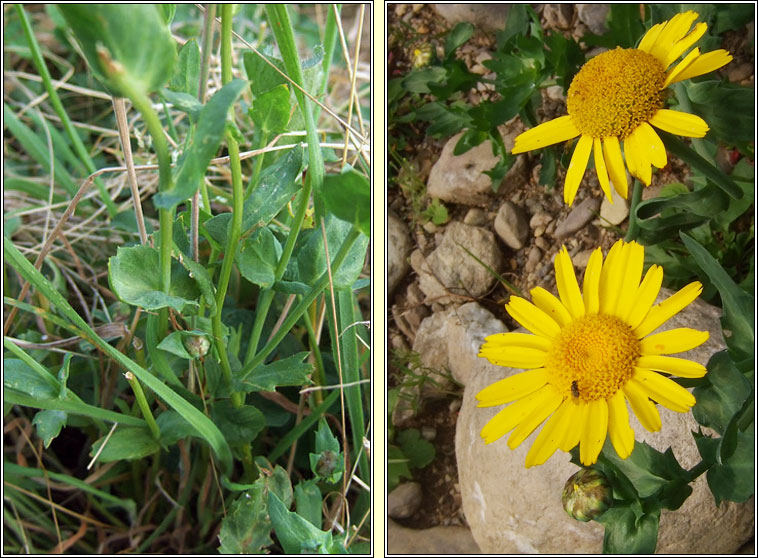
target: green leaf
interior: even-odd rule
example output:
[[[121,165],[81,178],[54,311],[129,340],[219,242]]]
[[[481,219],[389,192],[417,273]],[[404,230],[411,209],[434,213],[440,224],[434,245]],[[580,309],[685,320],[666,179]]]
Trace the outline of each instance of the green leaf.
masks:
[[[302,478],[294,488],[294,497],[296,505],[297,513],[316,527],[320,529],[322,521],[322,496],[315,479],[302,480]]]
[[[49,379],[44,377],[31,367],[22,361],[17,359],[4,359],[3,364],[3,381],[5,389],[11,389],[28,395],[37,399],[54,399],[58,397],[59,392],[59,388],[55,379],[51,374]]]
[[[297,263],[300,281],[312,285],[326,270],[326,254],[324,248],[321,228],[309,230],[302,234],[307,239],[297,255]],[[369,237],[362,235],[353,245],[339,269],[332,269],[333,281],[335,288],[349,288],[357,279],[363,268],[366,252],[369,242]],[[352,229],[350,224],[328,214],[325,221],[326,234],[330,257],[333,258],[339,248]]]
[[[647,498],[654,495],[670,481],[690,481],[689,474],[679,464],[670,449],[663,453],[654,449],[644,442],[635,442],[634,449],[629,457],[625,459],[619,458],[615,451],[611,449],[607,439],[603,454],[606,459],[614,465],[632,483],[640,498]]]
[[[184,417],[174,410],[170,409],[161,413],[156,419],[161,435],[160,442],[165,447],[171,446],[179,440],[192,436],[197,438],[198,432]]]
[[[288,83],[286,79],[281,73],[276,71],[266,60],[272,63],[275,67],[284,72],[284,66],[282,61],[271,56],[264,55],[265,60],[255,52],[247,50],[243,54],[243,60],[247,76],[249,81],[252,94],[256,98],[276,87]]]
[[[239,249],[236,261],[241,275],[250,282],[265,288],[271,287],[276,279],[275,271],[282,254],[282,247],[274,235],[268,227],[261,227],[243,241]]]
[[[705,120],[710,128],[709,135],[713,134],[720,140],[730,145],[740,142],[754,140],[754,108],[755,89],[741,86],[735,84],[723,83],[719,80],[711,80],[694,83],[689,81],[685,82],[685,89],[695,112]]]
[[[474,31],[474,26],[468,22],[459,22],[450,32],[445,41],[445,57],[450,59],[457,49],[470,39]]]
[[[692,410],[694,417],[700,425],[709,427],[723,435],[729,423],[750,395],[752,387],[750,381],[736,368],[727,351],[720,351],[712,356],[707,365],[708,372],[705,377],[706,384],[694,388],[693,393],[696,399],[696,403]]]
[[[755,455],[754,432],[737,432],[734,449],[732,455],[721,463],[714,463],[708,470],[706,477],[717,507],[724,500],[739,502],[744,502],[754,494],[754,471]]]
[[[479,145],[489,138],[489,133],[481,131],[475,128],[472,128],[465,131],[463,135],[459,139],[454,148],[453,153],[456,156],[462,155],[474,147]]]
[[[310,354],[307,352],[301,352],[289,357],[275,361],[266,365],[260,365],[245,375],[234,381],[239,383],[240,389],[245,392],[256,391],[275,391],[276,387],[283,386],[304,386],[312,383],[309,376],[313,371],[312,364],[302,362]]]
[[[176,171],[173,188],[166,191],[157,193],[153,198],[156,207],[164,209],[170,209],[194,195],[203,180],[208,165],[217,152],[225,131],[228,111],[248,83],[243,80],[235,79],[216,92],[201,111],[198,120],[197,128],[189,146],[183,156]]]
[[[404,455],[409,461],[409,465],[415,468],[421,468],[425,467],[433,461],[436,452],[434,446],[428,441],[422,438],[418,429],[411,428],[398,432],[396,440],[401,448]]]
[[[98,461],[102,463],[114,461],[139,459],[160,451],[160,444],[153,436],[149,428],[145,427],[136,427],[124,426],[116,429],[110,437],[98,457]],[[91,456],[95,456],[106,440],[105,436],[94,443],[90,451]]]
[[[371,190],[368,178],[363,174],[346,165],[340,174],[328,174],[324,177],[323,194],[326,208],[338,218],[351,224],[356,225],[363,234],[370,238],[371,230]]]
[[[728,349],[732,352],[734,360],[740,360],[753,357],[755,349],[754,313],[755,303],[754,297],[740,288],[724,270],[716,260],[696,241],[684,233],[680,233],[680,237],[690,253],[700,267],[708,276],[721,295],[724,312],[721,321],[724,336]]]
[[[48,448],[51,442],[60,432],[63,426],[65,426],[67,421],[67,414],[59,410],[43,410],[36,413],[32,422],[37,429],[37,434],[43,441],[45,448]]]
[[[330,531],[321,531],[307,520],[296,513],[288,511],[287,506],[272,492],[268,493],[268,503],[269,513],[274,530],[285,553],[290,554],[346,554],[347,550],[341,544],[334,540]]]
[[[649,514],[645,514],[637,518],[634,510],[630,508],[628,504],[613,504],[615,505],[595,520],[605,526],[603,545],[603,553],[610,554],[652,554],[655,550],[657,542],[659,519],[660,512]]]
[[[265,419],[260,411],[253,406],[247,405],[236,407],[228,400],[218,400],[212,407],[211,415],[214,422],[224,434],[230,445],[250,444],[265,426]]]
[[[160,286],[159,271],[159,251],[146,245],[138,245],[126,248],[118,246],[117,255],[109,259],[109,281],[112,290],[122,301],[149,310],[156,310],[168,306],[181,313],[185,305],[197,305],[196,300],[200,294],[196,284],[187,271],[176,261],[172,261],[171,272],[171,285],[169,293],[163,293]]]
[[[178,110],[182,111],[188,114],[192,122],[196,122],[200,115],[204,107],[197,98],[187,93],[181,92],[176,92],[165,88],[161,90],[161,95]]]
[[[326,483],[335,484],[340,480],[344,471],[344,457],[340,450],[339,442],[329,428],[325,418],[322,417],[319,422],[319,427],[315,435],[315,447],[316,453],[310,453],[309,458],[311,469],[317,479],[323,479]]]
[[[248,111],[251,118],[258,129],[267,139],[277,134],[284,132],[290,117],[291,108],[290,103],[290,92],[287,84],[281,84],[258,96],[254,100],[252,106]]]
[[[187,351],[183,342],[183,331],[174,331],[165,337],[157,346],[160,349],[185,359],[191,360],[193,358]]]
[[[159,4],[162,10],[163,17],[165,22],[170,25],[174,18],[176,11],[176,4]]]
[[[200,51],[197,41],[193,38],[186,42],[181,48],[179,52],[177,68],[169,83],[169,87],[174,91],[191,95],[193,98],[197,98],[199,85]]]
[[[287,204],[300,189],[299,179],[303,161],[303,147],[295,146],[283,156],[267,167],[262,171],[256,188],[243,205],[243,216],[242,235],[255,226],[263,226],[269,223]],[[223,213],[206,220],[202,227],[204,234],[221,246],[225,246],[228,232],[231,222],[231,213]]]
[[[272,526],[268,516],[266,477],[259,477],[252,487],[233,501],[226,516],[222,521],[218,537],[220,545],[217,551],[221,554],[257,554],[262,553],[262,549],[273,544],[270,534]]]
[[[471,124],[472,119],[469,113],[470,108],[462,102],[455,102],[448,105],[438,102],[430,102],[419,108],[416,112],[416,117],[418,120],[427,121],[431,123],[426,132],[430,137],[442,137],[454,135]]]
[[[145,94],[159,89],[172,74],[176,58],[176,46],[160,7],[153,4],[62,4],[58,7],[80,43],[82,50],[93,73],[117,96],[128,97],[118,86],[115,78],[130,82],[131,86]]]
[[[402,478],[409,479],[413,478],[412,474],[409,468],[409,461],[400,448],[394,445],[390,444],[387,451],[388,458],[387,463],[387,490],[390,492],[399,485]]]

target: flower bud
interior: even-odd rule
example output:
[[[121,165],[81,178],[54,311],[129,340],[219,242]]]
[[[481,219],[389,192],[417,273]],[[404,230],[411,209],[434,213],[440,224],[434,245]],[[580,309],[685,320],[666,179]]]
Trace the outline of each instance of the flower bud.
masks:
[[[607,478],[600,471],[585,468],[580,470],[570,477],[564,487],[562,494],[563,507],[570,516],[579,521],[586,522],[594,519],[602,514],[611,506],[613,498],[613,490]]]
[[[413,50],[413,55],[412,64],[415,69],[421,68],[427,66],[431,61],[433,52],[433,48],[431,44],[426,43]]]
[[[205,336],[200,335],[198,336],[189,336],[184,338],[184,344],[187,351],[193,358],[199,358],[204,356],[207,354],[210,347],[210,340]]]

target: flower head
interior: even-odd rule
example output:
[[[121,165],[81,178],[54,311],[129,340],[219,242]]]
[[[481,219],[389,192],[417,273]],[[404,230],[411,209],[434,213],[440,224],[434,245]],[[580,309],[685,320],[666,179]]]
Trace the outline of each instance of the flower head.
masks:
[[[665,90],[669,85],[716,70],[732,60],[732,56],[724,49],[701,54],[698,48],[692,49],[677,65],[671,65],[705,34],[707,24],[699,22],[690,30],[698,15],[694,10],[675,15],[671,20],[654,25],[644,36],[636,49],[617,48],[594,57],[583,66],[571,82],[567,98],[567,115],[544,123],[515,137],[513,154],[522,153],[580,136],[567,171],[564,189],[564,201],[572,205],[592,151],[599,183],[606,197],[611,201],[610,181],[622,197],[627,198],[628,188],[621,145],[629,172],[647,186],[651,183],[651,165],[661,168],[666,165],[667,157],[663,143],[653,127],[675,134],[690,137],[703,137],[709,128],[705,122],[698,116],[664,108]]]
[[[492,418],[480,432],[488,444],[513,430],[508,440],[509,447],[515,450],[543,421],[547,420],[525,458],[527,467],[544,463],[558,448],[568,451],[579,444],[581,462],[587,466],[596,462],[607,435],[618,455],[625,460],[634,448],[634,433],[629,424],[627,401],[647,431],[655,432],[661,428],[661,419],[654,401],[676,412],[688,412],[696,402],[691,393],[661,373],[690,378],[702,377],[707,371],[700,363],[666,355],[686,351],[705,343],[709,333],[687,328],[651,333],[698,297],[703,288],[699,282],[691,283],[661,303],[654,305],[663,279],[662,268],[652,265],[641,281],[645,248],[636,242],[626,243],[620,240],[611,248],[604,263],[601,248],[594,251],[587,266],[581,293],[568,252],[564,246],[554,260],[559,299],[540,286],[531,290],[532,302],[512,295],[505,308],[511,316],[534,335],[523,333],[498,333],[486,338],[478,355],[497,365],[530,369],[495,382],[478,393],[479,407],[487,407],[511,403]]]

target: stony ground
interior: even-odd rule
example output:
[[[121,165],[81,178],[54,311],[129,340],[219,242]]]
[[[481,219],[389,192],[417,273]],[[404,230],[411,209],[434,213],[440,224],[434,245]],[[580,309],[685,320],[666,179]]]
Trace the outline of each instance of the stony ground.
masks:
[[[491,230],[502,259],[498,270],[506,280],[523,293],[538,285],[555,292],[553,257],[564,244],[578,268],[585,267],[591,250],[599,246],[606,251],[625,231],[627,207],[620,199],[614,208],[605,203],[594,172],[587,172],[573,206],[568,208],[562,200],[563,171],[559,169],[555,188],[546,188],[538,183],[539,157],[531,154],[521,156],[507,176],[498,194],[486,196],[478,203],[445,203],[450,221],[439,227],[420,219],[418,193],[429,187],[433,166],[444,156],[443,149],[448,139],[433,140],[423,134],[425,123],[412,123],[405,128],[407,144],[402,155],[406,160],[388,191],[388,209],[408,227],[411,248],[425,258],[443,242],[445,229],[458,222]],[[435,446],[436,456],[431,464],[415,473],[413,481],[421,484],[420,500],[414,504],[415,512],[408,517],[396,517],[393,524],[416,529],[467,525],[462,511],[455,452],[455,425],[461,396],[453,387],[423,402],[417,413],[395,413],[391,420],[403,428],[419,428]],[[409,72],[414,50],[422,43],[428,43],[439,51],[451,26],[430,4],[396,4],[388,6],[388,76],[397,77]],[[419,290],[419,282],[425,280],[417,262],[400,280],[390,297],[389,338],[392,351],[401,352],[414,348],[415,335],[422,320],[443,307]],[[589,29],[596,29],[602,19],[596,12],[581,12],[573,5],[536,5],[543,27],[579,38]],[[723,75],[734,82],[753,85],[752,37],[734,34],[726,36],[725,45],[736,57]],[[494,34],[479,27],[468,43],[459,49],[458,54],[473,72],[486,73],[481,64],[494,48]],[[499,282],[485,292],[462,300],[475,300],[511,327],[515,324],[502,308],[511,292]],[[686,181],[686,170],[681,162],[669,156],[670,164],[654,175],[653,184],[644,193],[644,198],[655,197],[663,184]],[[556,87],[543,91],[543,104],[537,112],[542,122],[565,113],[565,100],[560,89]],[[504,125],[501,131],[510,150],[513,138],[524,129],[518,118]],[[495,93],[485,86],[469,93],[467,101],[474,104]],[[389,386],[394,388],[406,381],[403,371],[390,366]],[[481,155],[472,150],[470,166],[474,166]],[[721,154],[720,160],[727,165],[729,154]],[[503,211],[507,201],[516,211]],[[508,240],[508,231],[517,238]]]

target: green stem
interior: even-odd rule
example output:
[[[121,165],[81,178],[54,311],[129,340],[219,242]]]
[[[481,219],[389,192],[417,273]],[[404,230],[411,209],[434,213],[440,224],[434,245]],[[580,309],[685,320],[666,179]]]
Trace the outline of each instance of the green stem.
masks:
[[[216,299],[217,309],[212,320],[213,331],[221,361],[224,376],[231,393],[232,403],[239,408],[245,401],[242,393],[232,391],[232,375],[230,363],[224,346],[222,342],[222,326],[221,317],[223,305],[228,287],[235,255],[242,227],[244,196],[242,183],[238,144],[231,134],[227,132],[226,137],[232,175],[233,199],[233,205],[231,229],[228,237],[216,292]],[[222,83],[226,84],[233,79],[232,74],[231,32],[232,26],[232,6],[226,3],[222,8],[222,41],[221,45],[222,73]]]
[[[14,6],[21,22],[23,30],[31,51],[33,61],[46,89],[51,103],[56,113],[60,118],[64,128],[78,156],[90,174],[96,171],[96,167],[64,108],[55,88],[36,39],[32,31],[30,23],[22,6],[18,4]],[[101,179],[96,177],[95,182],[103,202],[106,207],[111,218],[115,216],[118,211],[116,205],[110,197]]]
[[[160,431],[156,422],[139,381],[131,372],[126,372],[125,376],[132,389],[143,416],[155,439],[160,439]]]
[[[642,193],[642,183],[638,180],[634,178],[634,183],[630,207],[629,218],[629,224],[624,241],[629,242],[636,240],[640,229],[636,214],[637,207],[641,201]]]
[[[206,10],[204,24],[201,58],[200,79],[198,91],[198,98],[201,103],[204,104],[207,89],[207,85],[210,62],[211,49],[213,34],[213,28],[215,20],[216,8],[216,4],[205,4]]]
[[[328,5],[328,11],[323,40],[324,56],[322,63],[323,73],[323,78],[318,97],[320,101],[325,98],[330,69],[334,56],[335,47],[336,47],[337,30],[336,18],[340,15],[341,9],[341,4]],[[318,106],[314,106],[314,122],[318,122],[321,108]]]
[[[134,106],[140,113],[152,138],[159,165],[159,191],[164,192],[172,188],[173,184],[170,154],[160,119],[158,115],[152,107],[149,97],[140,89],[133,87],[131,82],[122,74],[114,72],[111,77],[120,90],[124,91]],[[173,242],[172,230],[175,209],[159,209],[160,233],[160,286],[162,292],[169,293],[171,284],[171,253]],[[164,336],[168,328],[168,310],[164,308],[159,311],[160,337]]]

